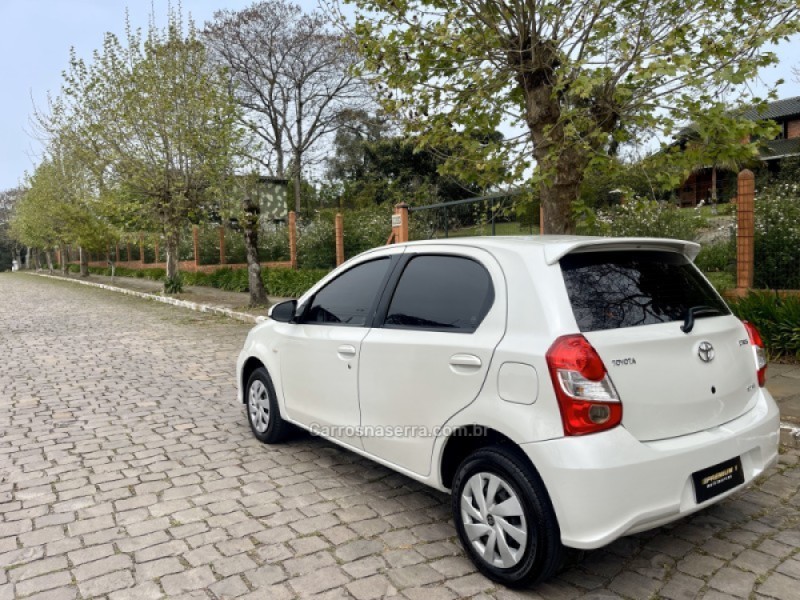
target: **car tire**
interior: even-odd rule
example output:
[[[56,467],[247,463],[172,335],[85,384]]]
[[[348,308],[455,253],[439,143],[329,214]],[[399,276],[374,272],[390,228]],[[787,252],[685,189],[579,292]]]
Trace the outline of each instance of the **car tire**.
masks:
[[[557,573],[565,557],[565,549],[560,540],[560,532],[554,510],[541,478],[528,462],[511,449],[499,445],[481,449],[468,456],[459,466],[453,482],[452,509],[458,535],[469,557],[480,571],[490,579],[510,587],[523,587],[543,581]]]
[[[273,383],[266,369],[261,367],[253,372],[247,382],[245,389],[246,411],[249,425],[253,434],[260,442],[271,444],[280,442],[288,437],[292,426],[281,417]]]

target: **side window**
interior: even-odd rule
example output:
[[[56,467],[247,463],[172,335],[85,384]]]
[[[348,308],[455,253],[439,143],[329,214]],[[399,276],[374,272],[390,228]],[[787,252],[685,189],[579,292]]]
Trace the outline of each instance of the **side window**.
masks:
[[[386,257],[360,264],[348,270],[321,289],[313,298],[304,322],[309,323],[351,326],[365,326],[390,264],[390,258]]]
[[[463,257],[439,255],[422,255],[411,259],[402,273],[390,304],[385,321],[385,327],[471,333],[476,330],[488,312],[494,300],[494,293],[490,275],[483,266],[476,261]]]

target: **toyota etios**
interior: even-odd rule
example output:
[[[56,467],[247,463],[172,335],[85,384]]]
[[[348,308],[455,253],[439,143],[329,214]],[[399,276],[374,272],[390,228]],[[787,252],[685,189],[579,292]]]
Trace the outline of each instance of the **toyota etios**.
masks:
[[[692,262],[699,248],[696,244],[669,239],[557,237],[475,238],[409,243],[367,251],[336,269],[299,299],[274,306],[268,319],[251,330],[238,361],[238,386],[254,436],[266,444],[279,441],[294,424],[452,495],[453,519],[463,546],[480,571],[500,583],[517,586],[541,581],[557,572],[567,548],[596,549],[622,536],[659,526],[717,502],[752,481],[777,459],[779,413],[765,386],[765,350],[756,328],[737,319]]]

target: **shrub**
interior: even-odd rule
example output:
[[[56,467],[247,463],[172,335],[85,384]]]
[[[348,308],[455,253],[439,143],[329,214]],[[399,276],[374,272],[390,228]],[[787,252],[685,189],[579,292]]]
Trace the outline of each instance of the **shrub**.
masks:
[[[754,281],[755,287],[778,289],[800,289],[800,184],[781,183],[770,187],[757,195],[755,203],[755,235],[754,239],[755,265]]]
[[[165,293],[170,294],[177,294],[183,292],[183,282],[180,274],[164,279],[164,289]]]
[[[734,273],[736,265],[736,239],[732,235],[729,240],[707,244],[703,246],[695,260],[695,263],[702,272],[719,272]]]
[[[760,291],[755,291],[742,298],[731,300],[729,303],[733,311],[740,319],[752,322],[759,331],[765,343],[770,358],[789,358],[795,360],[800,360],[800,296],[794,295],[781,296],[770,292]]]
[[[269,294],[269,295],[280,297],[299,297],[328,273],[328,269],[300,269],[296,270],[288,269],[275,269],[263,270],[262,275]]]
[[[680,209],[670,203],[662,203],[651,200],[637,198],[631,201],[613,207],[607,211],[595,211],[585,206],[578,207],[578,217],[577,230],[582,235],[600,235],[618,237],[630,236],[639,237],[660,237],[690,240],[695,240],[699,229],[705,225],[706,221],[697,211],[689,209]]]

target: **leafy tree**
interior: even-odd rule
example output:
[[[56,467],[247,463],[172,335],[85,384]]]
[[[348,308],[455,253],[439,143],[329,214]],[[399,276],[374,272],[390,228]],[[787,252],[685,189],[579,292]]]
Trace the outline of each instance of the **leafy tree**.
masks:
[[[49,120],[49,129],[69,129],[71,143],[79,150],[89,169],[96,174],[99,197],[107,199],[113,189],[112,216],[126,231],[159,230],[164,237],[167,254],[167,277],[171,282],[178,276],[178,251],[181,234],[190,223],[199,221],[213,207],[227,185],[233,169],[239,135],[236,125],[236,109],[225,80],[217,69],[211,66],[191,21],[186,32],[178,15],[170,13],[168,26],[163,31],[151,26],[146,37],[128,27],[123,43],[114,34],[106,34],[103,46],[88,63],[72,54],[61,95]]]
[[[341,125],[340,111],[366,103],[363,85],[352,73],[357,57],[351,44],[333,28],[328,16],[319,11],[306,14],[295,4],[286,0],[265,0],[240,11],[219,11],[212,22],[206,24],[203,34],[211,48],[214,59],[227,68],[238,102],[244,111],[243,123],[256,142],[251,147],[250,157],[278,177],[292,176],[295,210],[299,213],[301,209],[302,171],[308,160],[309,153]]]
[[[447,160],[453,161],[464,154],[462,141],[453,141],[449,147],[443,145],[433,148],[418,149],[413,137],[395,134],[386,120],[361,111],[349,111],[345,117],[347,123],[337,130],[331,156],[327,161],[326,175],[335,190],[332,194],[340,207],[361,208],[377,204],[394,204],[403,201],[418,205],[455,200],[480,195],[482,189],[469,175],[469,167],[463,166],[458,171],[461,177],[451,173],[440,173]],[[499,139],[501,134],[493,134]]]
[[[24,189],[20,187],[16,187],[0,191],[0,270],[5,270],[11,268],[12,261],[16,260],[18,265],[22,266],[21,253],[23,248],[16,239],[10,235],[10,222],[16,205],[24,193]]]
[[[354,31],[366,60],[365,69],[374,73],[383,93],[382,103],[391,113],[404,115],[410,130],[419,134],[420,143],[435,146],[477,130],[486,131],[506,126],[524,128],[524,135],[501,142],[472,145],[477,166],[508,165],[510,178],[521,178],[535,162],[535,180],[545,212],[545,230],[551,233],[570,232],[574,225],[569,205],[577,198],[586,168],[606,162],[632,140],[666,140],[688,121],[703,129],[715,123],[735,157],[753,156],[756,144],[740,143],[748,136],[755,140],[764,125],[737,117],[719,98],[719,94],[737,90],[756,75],[759,69],[775,62],[775,55],[763,49],[800,29],[800,8],[795,0],[772,0],[757,3],[746,0],[659,0],[651,2],[628,0],[413,0],[349,0],[359,8]],[[670,166],[697,164],[696,157],[673,151],[658,154]],[[682,169],[672,168],[663,170],[671,179]]]

